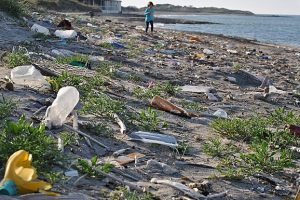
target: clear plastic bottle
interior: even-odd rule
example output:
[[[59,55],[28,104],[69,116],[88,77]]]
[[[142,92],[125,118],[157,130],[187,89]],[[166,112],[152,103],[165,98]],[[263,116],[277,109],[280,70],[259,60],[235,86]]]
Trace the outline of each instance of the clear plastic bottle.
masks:
[[[71,86],[66,86],[68,87],[64,87],[59,90],[56,98],[50,107],[49,106],[46,112],[44,122],[46,126],[50,129],[53,127],[58,127],[62,126],[68,116],[73,110],[79,101],[79,93],[77,89],[75,87]]]

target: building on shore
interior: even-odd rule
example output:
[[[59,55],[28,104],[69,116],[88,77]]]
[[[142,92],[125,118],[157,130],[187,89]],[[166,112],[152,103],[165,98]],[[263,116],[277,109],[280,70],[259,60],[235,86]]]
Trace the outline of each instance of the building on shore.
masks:
[[[122,12],[121,1],[122,0],[78,0],[80,1],[87,4],[96,6],[100,6],[102,13],[111,14],[117,14]]]

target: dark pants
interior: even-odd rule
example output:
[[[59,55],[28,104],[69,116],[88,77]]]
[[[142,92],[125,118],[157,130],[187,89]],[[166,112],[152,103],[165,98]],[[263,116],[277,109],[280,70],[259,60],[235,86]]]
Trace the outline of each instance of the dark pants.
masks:
[[[149,23],[151,26],[151,32],[153,32],[154,26],[154,25],[153,21],[148,21],[150,22],[146,22],[146,32],[148,32],[149,27]]]

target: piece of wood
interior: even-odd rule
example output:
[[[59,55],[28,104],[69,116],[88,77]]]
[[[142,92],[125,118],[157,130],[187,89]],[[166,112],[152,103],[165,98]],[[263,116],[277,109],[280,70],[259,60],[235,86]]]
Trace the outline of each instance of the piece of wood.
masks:
[[[144,188],[139,187],[137,184],[137,183],[127,181],[123,179],[117,177],[110,173],[109,174],[102,171],[98,169],[95,169],[99,174],[103,176],[111,179],[118,183],[122,183],[120,184],[125,185],[134,190],[141,192],[145,192],[144,189]]]
[[[300,200],[300,185],[297,193],[297,194],[295,198],[295,200]]]
[[[158,96],[156,96],[151,100],[150,105],[153,107],[157,109],[172,113],[173,114],[181,116],[190,118],[190,114],[188,112],[181,108],[168,101],[167,100],[162,98]]]
[[[76,130],[72,127],[66,124],[63,124],[63,128],[64,127],[77,133],[85,137],[86,137],[92,141],[96,143],[100,146],[107,149],[108,150],[110,150],[110,148],[105,145],[92,137],[89,135],[79,130]]]
[[[114,119],[115,119],[120,127],[120,132],[121,134],[125,134],[126,132],[126,127],[122,120],[121,120],[117,114],[113,114]]]
[[[205,200],[219,198],[224,197],[227,195],[227,191],[217,194],[206,196],[203,195],[191,189],[185,185],[181,184],[182,183],[175,182],[168,180],[160,180],[156,178],[152,178],[151,181],[151,183],[163,184],[174,188],[182,192],[186,195],[194,199],[199,200]]]
[[[56,73],[50,70],[43,67],[41,67],[38,65],[34,63],[32,65],[41,72],[42,75],[47,76],[59,77],[60,76]]]

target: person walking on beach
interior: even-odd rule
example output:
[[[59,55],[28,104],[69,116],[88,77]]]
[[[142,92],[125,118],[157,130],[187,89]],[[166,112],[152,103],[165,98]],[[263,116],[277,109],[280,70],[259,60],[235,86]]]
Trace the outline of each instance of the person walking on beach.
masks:
[[[153,28],[154,24],[154,11],[155,13],[153,6],[154,8],[154,6],[153,2],[149,2],[148,4],[148,8],[145,11],[145,16],[146,26],[146,30],[145,30],[147,34],[149,27],[150,24],[151,26],[151,33],[153,33],[154,27]]]

